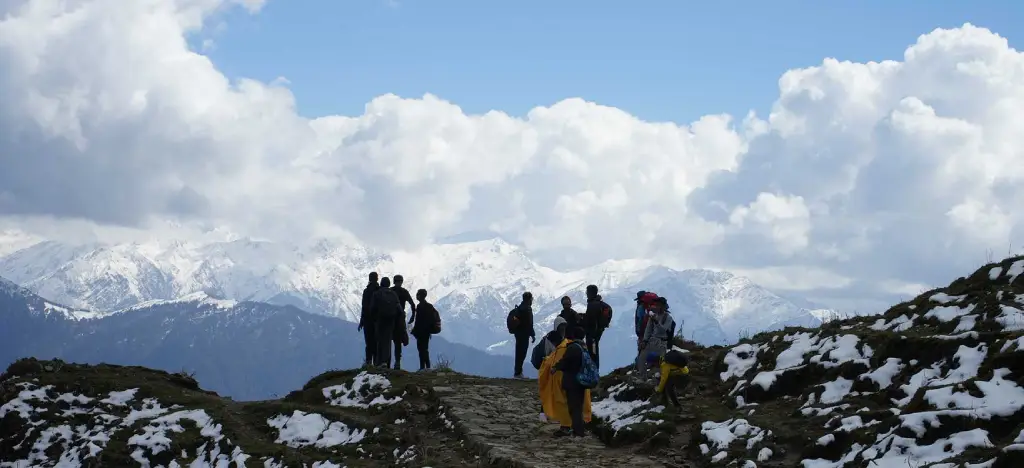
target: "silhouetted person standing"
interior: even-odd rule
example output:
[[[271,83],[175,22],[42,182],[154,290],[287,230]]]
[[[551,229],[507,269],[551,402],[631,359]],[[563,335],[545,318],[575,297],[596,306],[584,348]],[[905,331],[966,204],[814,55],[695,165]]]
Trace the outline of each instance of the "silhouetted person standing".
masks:
[[[364,365],[369,366],[374,364],[374,356],[376,355],[375,326],[371,319],[372,315],[372,310],[371,305],[373,295],[379,288],[377,271],[369,273],[369,281],[362,294],[362,303],[361,312],[358,329],[362,331],[364,335],[365,347],[365,356]]]
[[[394,275],[394,284],[391,288],[397,295],[401,312],[396,324],[392,338],[394,343],[394,352],[395,362],[394,369],[401,369],[402,353],[402,347],[409,344],[409,337],[408,332],[405,326],[406,310],[406,303],[410,305],[413,315],[416,311],[416,306],[408,290],[403,287],[404,279],[403,275]]]
[[[586,287],[587,306],[584,315],[583,325],[585,330],[586,336],[585,340],[587,348],[591,354],[595,362],[599,367],[600,363],[599,343],[604,331],[609,325],[612,311],[610,306],[603,301],[596,285],[591,284]]]
[[[380,288],[372,295],[371,306],[375,326],[376,346],[375,366],[390,367],[392,340],[388,338],[393,336],[395,326],[401,311],[398,296],[390,287],[390,279],[384,276],[380,281]]]
[[[530,342],[535,341],[535,334],[532,307],[533,295],[528,291],[523,293],[522,297],[522,301],[510,314],[510,319],[514,318],[515,326],[509,328],[515,338],[515,353],[514,378],[520,379],[525,378],[523,375],[523,364],[526,358]]]
[[[409,322],[413,327],[411,333],[416,340],[419,359],[419,370],[426,370],[431,368],[429,353],[429,344],[431,336],[440,332],[440,319],[439,314],[435,307],[426,300],[427,292],[425,289],[419,289],[416,294],[416,298],[419,302]]]

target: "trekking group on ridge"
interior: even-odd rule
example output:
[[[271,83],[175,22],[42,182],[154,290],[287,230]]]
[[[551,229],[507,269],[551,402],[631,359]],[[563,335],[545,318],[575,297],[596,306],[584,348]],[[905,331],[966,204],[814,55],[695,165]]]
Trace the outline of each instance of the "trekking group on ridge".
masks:
[[[408,290],[403,287],[404,279],[402,275],[395,275],[393,287],[388,277],[378,278],[378,272],[370,272],[369,281],[362,294],[362,307],[359,324],[357,330],[363,331],[365,343],[365,358],[364,365],[390,368],[392,360],[392,346],[394,351],[394,369],[401,370],[402,347],[409,345],[409,334],[416,338],[420,370],[430,369],[429,341],[431,336],[440,333],[441,329],[440,315],[434,306],[426,300],[428,291],[420,288],[415,295],[418,303],[414,303]],[[412,314],[407,324],[412,325],[411,332],[407,331],[405,319],[406,303],[410,306]]]
[[[591,419],[591,392],[599,383],[600,342],[605,330],[612,324],[613,309],[602,298],[595,284],[586,286],[586,307],[582,313],[573,310],[571,297],[561,297],[562,309],[554,320],[552,329],[537,344],[533,311],[533,293],[523,292],[521,302],[508,313],[506,320],[507,331],[514,337],[515,347],[513,378],[524,380],[523,365],[529,351],[531,363],[539,372],[538,383],[544,418],[560,425],[554,436],[584,436],[586,423]],[[409,341],[405,319],[405,303],[409,303],[412,313],[408,323],[412,325],[411,334],[416,338],[421,370],[430,370],[429,341],[431,336],[441,332],[441,320],[437,309],[426,300],[427,290],[419,289],[416,294],[417,305],[403,285],[403,277],[395,274],[393,287],[388,277],[379,278],[377,272],[371,272],[362,297],[362,310],[358,329],[363,332],[366,344],[365,366],[391,367],[392,347],[395,355],[394,368],[401,369],[401,350]],[[670,401],[676,409],[681,408],[675,391],[687,385],[689,372],[686,352],[672,345],[677,326],[669,311],[667,299],[652,292],[638,291],[635,301],[634,327],[637,340],[637,352],[634,375],[636,380],[647,381],[651,366],[658,366],[660,378],[654,392],[666,405]]]

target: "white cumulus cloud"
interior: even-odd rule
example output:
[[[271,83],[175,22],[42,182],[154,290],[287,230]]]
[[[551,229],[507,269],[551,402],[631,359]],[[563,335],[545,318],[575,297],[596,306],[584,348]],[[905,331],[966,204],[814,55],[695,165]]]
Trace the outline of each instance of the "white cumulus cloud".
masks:
[[[969,25],[925,34],[906,50],[902,61],[855,63],[826,59],[819,66],[789,71],[779,79],[779,94],[768,117],[710,115],[688,124],[644,121],[619,109],[571,97],[517,118],[497,111],[472,115],[440,97],[381,96],[368,103],[362,116],[299,116],[287,81],[228,80],[200,50],[189,48],[188,35],[216,26],[212,18],[227,8],[244,8],[257,15],[263,1],[185,0],[23,0],[0,2],[0,213],[26,227],[26,219],[142,227],[176,222],[228,227],[257,236],[296,239],[341,229],[382,248],[411,248],[460,232],[491,231],[523,244],[548,261],[592,263],[610,258],[646,257],[697,266],[713,266],[753,272],[818,271],[845,285],[940,284],[982,262],[986,250],[1001,251],[1021,237],[1024,163],[1024,57],[996,33]]]

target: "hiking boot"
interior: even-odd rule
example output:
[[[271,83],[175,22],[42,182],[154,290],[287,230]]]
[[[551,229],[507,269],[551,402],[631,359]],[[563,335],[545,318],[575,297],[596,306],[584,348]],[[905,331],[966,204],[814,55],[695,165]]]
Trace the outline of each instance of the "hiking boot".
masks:
[[[521,373],[519,374],[515,374],[513,377],[513,379],[524,379],[525,377]]]
[[[560,427],[559,429],[554,432],[552,436],[556,438],[565,437],[572,435],[572,433],[571,428],[564,427]]]

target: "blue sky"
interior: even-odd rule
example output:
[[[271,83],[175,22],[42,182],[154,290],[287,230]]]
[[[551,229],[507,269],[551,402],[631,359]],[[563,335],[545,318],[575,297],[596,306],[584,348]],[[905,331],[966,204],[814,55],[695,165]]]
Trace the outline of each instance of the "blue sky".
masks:
[[[536,105],[548,105],[567,97],[579,97],[622,108],[644,119],[687,122],[707,113],[727,112],[740,117],[752,108],[764,115],[777,94],[777,79],[785,70],[818,64],[826,56],[855,61],[900,59],[905,48],[920,35],[939,27],[953,27],[968,22],[995,30],[1017,48],[1024,19],[1024,3],[1004,1],[792,2],[577,1],[524,0],[512,2],[377,0],[270,0],[260,15],[251,16],[236,10],[222,18],[226,27],[205,34],[217,44],[208,54],[229,77],[250,77],[268,81],[284,75],[297,98],[300,113],[309,117],[331,114],[359,115],[370,98],[389,92],[405,97],[419,97],[430,91],[473,113],[496,109],[520,116]]]

